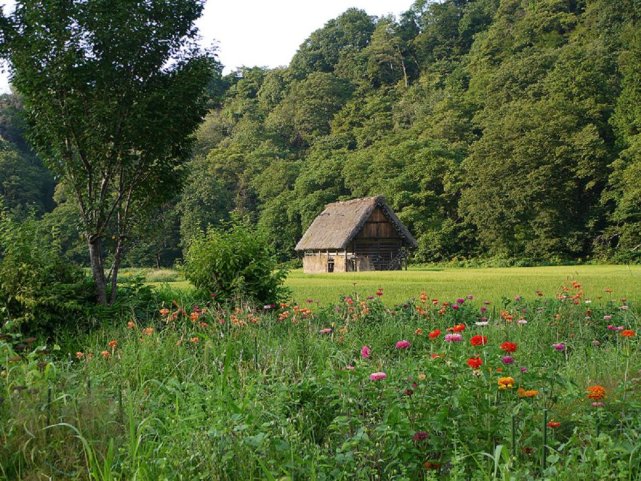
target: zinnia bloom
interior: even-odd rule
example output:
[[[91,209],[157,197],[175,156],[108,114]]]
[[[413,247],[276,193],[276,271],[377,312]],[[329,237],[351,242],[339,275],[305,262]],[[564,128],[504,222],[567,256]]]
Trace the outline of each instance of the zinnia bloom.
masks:
[[[561,423],[557,421],[552,420],[547,423],[547,427],[555,429],[561,426]]]
[[[439,337],[441,333],[441,330],[437,329],[433,330],[428,334],[428,336],[429,338],[433,340]]]
[[[84,353],[79,351],[80,352],[76,352],[75,357],[79,360],[84,358],[85,356],[85,354]]]
[[[369,359],[369,358],[371,354],[371,350],[369,346],[365,345],[363,346],[362,347],[360,353],[362,358],[365,359]]]
[[[520,387],[517,391],[518,396],[522,398],[531,398],[536,396],[539,394],[539,390],[525,390],[524,388]]]
[[[408,349],[411,345],[409,341],[405,340],[401,340],[396,343],[396,348],[399,349]]]
[[[562,352],[560,351],[565,351],[566,347],[564,343],[560,342],[562,343],[556,343],[552,344],[552,347],[557,351]]]
[[[332,328],[324,328],[319,331],[320,334],[328,334],[332,333]]]
[[[622,331],[621,332],[621,336],[626,337],[634,337],[636,334],[634,330],[627,329]]]
[[[424,332],[422,328],[417,328],[415,331],[415,335],[420,336],[422,336]]]
[[[587,391],[588,393],[587,397],[596,401],[600,401],[601,400],[605,397],[606,393],[606,391],[604,387],[600,385],[595,385],[587,387]]]
[[[446,334],[444,338],[445,341],[448,342],[461,342],[463,339],[462,335],[457,333],[453,334]]]
[[[483,363],[482,359],[479,357],[472,357],[474,358],[470,358],[467,360],[467,364],[473,369],[479,369],[480,367]]]
[[[466,328],[465,324],[461,323],[456,325],[451,328],[453,332],[458,333],[464,331]]]
[[[503,356],[502,358],[502,362],[505,364],[511,364],[514,362],[514,358],[511,356]]]
[[[514,386],[515,380],[511,377],[502,377],[498,379],[498,386],[500,390],[512,389]]]
[[[170,311],[166,308],[161,308],[159,312],[164,317],[168,315]]]
[[[129,329],[134,329],[136,326],[135,322],[131,320],[129,322],[128,320],[127,327]]]
[[[117,340],[112,340],[108,342],[108,347],[112,348],[110,349],[114,349],[116,348],[118,343]]]
[[[517,349],[517,345],[518,344],[507,341],[500,345],[500,349],[507,353],[511,353],[516,351]]]
[[[383,380],[386,379],[387,376],[385,372],[377,372],[370,374],[369,378],[373,381]]]
[[[413,436],[413,441],[417,443],[423,441],[425,441],[428,437],[428,433],[424,431],[417,431]]]
[[[470,340],[470,344],[474,346],[479,346],[488,344],[487,343],[487,338],[486,336],[478,335],[474,335]]]
[[[100,352],[101,356],[105,359],[108,359],[110,356],[110,352],[106,350]]]

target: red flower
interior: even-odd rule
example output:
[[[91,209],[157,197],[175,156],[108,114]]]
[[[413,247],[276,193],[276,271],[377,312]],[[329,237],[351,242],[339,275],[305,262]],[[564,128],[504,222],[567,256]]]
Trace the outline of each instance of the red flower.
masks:
[[[470,340],[470,344],[474,346],[479,346],[488,344],[487,343],[487,338],[486,336],[478,335],[474,335]]]
[[[428,335],[429,338],[433,340],[434,339],[438,338],[440,336],[441,332],[439,329],[434,329],[436,330],[432,330]]]
[[[500,345],[500,349],[507,353],[512,353],[516,351],[517,349],[517,345],[518,344],[507,341]]]
[[[479,369],[480,367],[483,363],[482,359],[478,357],[472,357],[474,358],[470,358],[467,360],[467,364],[473,369]]]
[[[451,327],[452,331],[456,333],[464,331],[466,327],[465,324],[461,323]]]
[[[547,423],[547,427],[555,429],[561,426],[561,423],[557,421],[552,420]]]
[[[636,334],[634,330],[627,329],[622,331],[621,332],[621,336],[626,337],[634,337]]]

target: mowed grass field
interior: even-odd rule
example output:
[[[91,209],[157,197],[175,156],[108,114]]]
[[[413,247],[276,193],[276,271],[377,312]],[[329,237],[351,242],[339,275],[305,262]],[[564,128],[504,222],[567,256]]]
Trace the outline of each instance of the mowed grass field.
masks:
[[[579,266],[530,267],[526,268],[473,268],[413,269],[403,271],[319,274],[304,274],[301,270],[291,271],[286,283],[292,291],[294,301],[301,304],[311,298],[321,304],[336,302],[341,295],[357,295],[362,298],[373,295],[381,287],[386,304],[404,302],[412,297],[416,299],[424,291],[431,299],[450,300],[471,295],[477,300],[498,303],[504,298],[512,298],[519,296],[530,299],[537,296],[537,290],[548,298],[561,292],[564,285],[570,286],[574,280],[582,285],[586,297],[594,301],[611,298],[618,299],[623,297],[636,302],[641,301],[641,266],[601,265],[585,265]],[[612,289],[611,293],[604,291]]]
[[[476,300],[500,303],[503,298],[512,298],[519,296],[529,299],[537,296],[537,290],[547,297],[560,293],[563,285],[570,286],[573,280],[582,285],[586,297],[596,302],[600,299],[615,299],[626,298],[634,302],[641,302],[641,266],[609,265],[582,265],[578,266],[566,266],[513,268],[411,268],[407,271],[313,274],[304,274],[301,269],[290,272],[285,285],[291,289],[293,302],[301,304],[311,301],[316,304],[325,305],[337,302],[341,296],[349,295],[364,298],[374,295],[379,288],[383,290],[384,299],[387,305],[402,303],[425,292],[431,299],[451,300],[472,294]],[[190,289],[191,285],[177,275],[173,276],[165,275],[171,288]],[[148,281],[156,286],[167,282],[153,277],[153,271],[149,271]]]

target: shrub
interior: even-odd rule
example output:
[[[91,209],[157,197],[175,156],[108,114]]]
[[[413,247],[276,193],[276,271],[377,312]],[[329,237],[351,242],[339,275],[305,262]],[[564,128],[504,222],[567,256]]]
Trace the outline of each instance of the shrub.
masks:
[[[198,289],[212,295],[217,302],[225,303],[242,300],[258,304],[273,304],[283,299],[287,291],[282,285],[287,273],[285,269],[278,269],[274,254],[265,236],[245,222],[237,221],[227,226],[227,230],[210,228],[206,234],[193,240],[187,251],[184,269],[186,278]]]
[[[42,226],[35,218],[31,217],[20,223],[12,219],[4,210],[0,210],[0,318],[4,329],[19,330],[30,333],[50,334],[59,327],[73,323],[75,326],[79,318],[85,318],[94,295],[93,282],[83,273],[82,269],[74,265],[62,256],[60,248],[51,233],[44,232]]]

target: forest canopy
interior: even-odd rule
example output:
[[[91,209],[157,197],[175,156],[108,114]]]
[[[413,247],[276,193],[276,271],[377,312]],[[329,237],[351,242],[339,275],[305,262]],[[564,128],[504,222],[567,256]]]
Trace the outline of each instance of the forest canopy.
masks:
[[[234,215],[246,216],[265,233],[283,262],[293,258],[296,241],[327,202],[382,194],[419,242],[415,260],[426,262],[487,258],[512,263],[562,262],[595,259],[635,262],[641,261],[641,93],[641,3],[633,0],[448,0],[437,2],[418,0],[398,18],[373,16],[352,8],[309,35],[286,68],[244,68],[224,76],[220,64],[207,90],[209,111],[199,129],[191,160],[185,167],[185,188],[168,196],[163,205],[139,221],[125,262],[135,265],[171,265],[191,241],[210,226],[217,227]],[[73,203],[59,184],[53,209],[53,180],[24,142],[18,99],[4,95],[0,110],[0,163],[0,191],[9,209],[18,213],[31,208],[69,237],[61,240],[68,253],[84,261],[73,234]]]

